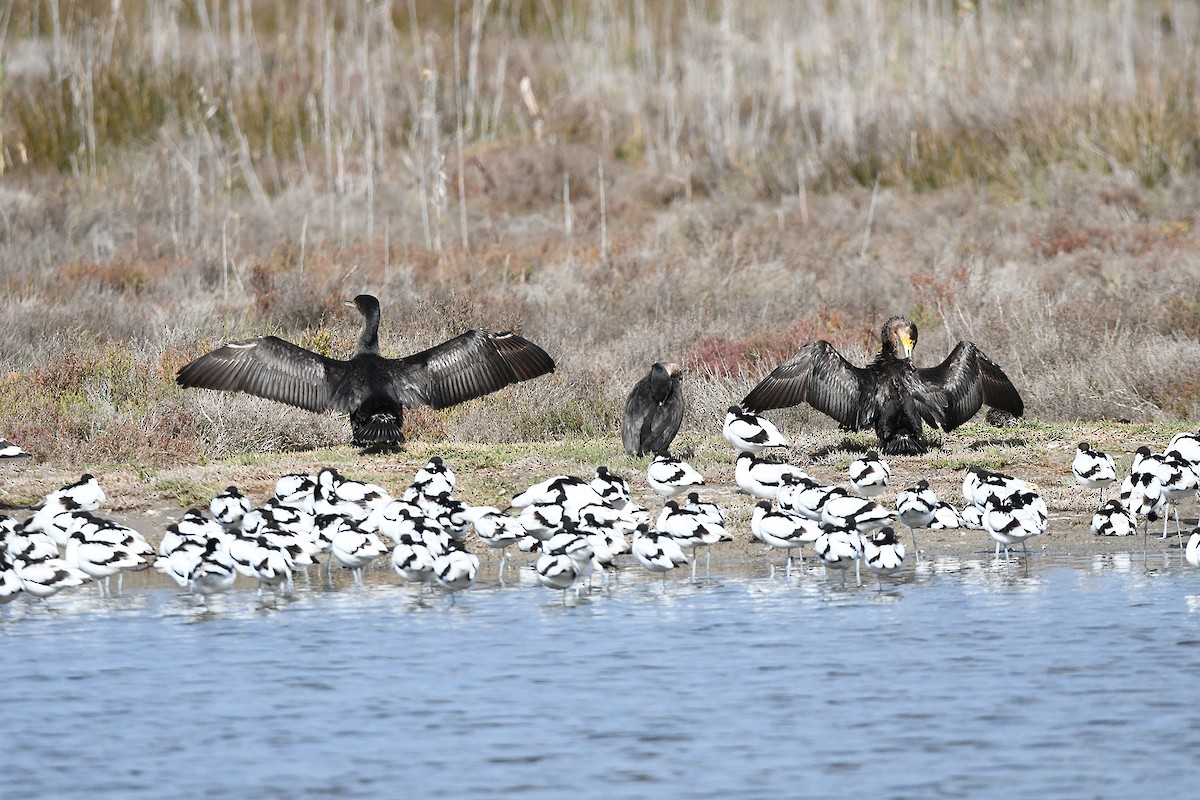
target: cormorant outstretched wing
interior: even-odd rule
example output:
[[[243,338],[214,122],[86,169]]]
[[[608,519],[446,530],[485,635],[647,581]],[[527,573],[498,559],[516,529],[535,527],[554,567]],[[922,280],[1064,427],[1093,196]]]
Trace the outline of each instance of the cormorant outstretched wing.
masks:
[[[943,362],[936,367],[917,369],[918,376],[932,395],[940,396],[944,417],[943,430],[950,431],[969,420],[984,403],[1019,417],[1023,414],[1023,402],[1018,392],[1001,368],[991,360],[972,342],[961,340]]]
[[[180,369],[175,380],[180,386],[246,393],[316,412],[326,411],[331,401],[331,387],[339,382],[348,363],[326,357],[273,336],[263,336],[252,340],[230,343],[198,358]]]
[[[473,330],[423,351],[400,359],[386,359],[385,363],[395,397],[405,406],[414,407],[427,404],[436,409],[446,408],[490,393],[514,383],[531,379],[554,371],[555,363],[544,350],[515,333]]]
[[[876,404],[871,402],[873,391],[870,369],[853,366],[827,341],[817,340],[806,345],[792,358],[780,364],[749,393],[742,402],[743,408],[754,413],[796,405],[805,402],[836,420],[845,428],[859,430],[873,423],[877,411]]]

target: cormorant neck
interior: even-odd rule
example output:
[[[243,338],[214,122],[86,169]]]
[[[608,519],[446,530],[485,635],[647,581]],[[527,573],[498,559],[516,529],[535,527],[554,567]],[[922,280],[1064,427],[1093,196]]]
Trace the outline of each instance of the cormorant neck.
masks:
[[[357,343],[355,355],[372,354],[379,354],[378,330],[380,322],[380,312],[379,307],[364,310],[364,326]]]
[[[875,359],[876,364],[883,364],[898,361],[906,360],[897,347],[891,337],[883,339],[881,348]]]

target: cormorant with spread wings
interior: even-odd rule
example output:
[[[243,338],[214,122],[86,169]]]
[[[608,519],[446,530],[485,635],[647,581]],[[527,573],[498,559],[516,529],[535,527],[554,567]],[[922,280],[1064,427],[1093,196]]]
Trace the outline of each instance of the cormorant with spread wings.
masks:
[[[515,333],[472,330],[426,350],[400,359],[384,358],[379,351],[380,305],[374,296],[363,294],[345,304],[356,307],[364,316],[364,327],[350,360],[331,359],[271,335],[230,343],[180,368],[176,379],[180,386],[242,392],[316,412],[330,410],[350,414],[353,443],[360,446],[403,442],[401,409],[428,405],[438,410],[482,396],[517,382],[532,379],[553,371],[556,364],[544,350]]]
[[[754,413],[806,402],[839,422],[844,429],[859,430],[873,425],[884,453],[892,455],[919,455],[927,450],[922,435],[922,421],[948,432],[969,420],[985,404],[1020,418],[1024,410],[1021,396],[1003,371],[972,342],[960,341],[940,366],[916,369],[910,359],[918,337],[916,325],[904,317],[893,317],[884,324],[881,334],[881,348],[872,363],[860,368],[851,364],[827,341],[819,340],[805,345],[796,355],[778,366],[747,395],[741,406]]]

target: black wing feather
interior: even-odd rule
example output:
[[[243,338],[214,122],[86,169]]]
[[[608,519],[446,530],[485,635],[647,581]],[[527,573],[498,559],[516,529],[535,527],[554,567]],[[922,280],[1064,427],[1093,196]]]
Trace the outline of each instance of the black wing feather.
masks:
[[[273,336],[266,336],[247,341],[233,342],[198,358],[180,369],[176,379],[180,386],[245,393],[317,412],[326,410],[330,403],[331,386],[339,380],[347,363],[328,358]]]
[[[945,431],[950,431],[972,418],[984,403],[1019,417],[1023,412],[1023,403],[1017,390],[1002,370],[971,342],[961,340],[943,362],[937,367],[918,369],[916,373],[931,395],[939,397],[943,410]]]
[[[538,346],[512,332],[497,333],[484,330],[470,330],[450,340],[405,358],[385,361],[393,392],[399,401],[410,408],[427,404],[436,409],[446,408],[490,393],[514,383],[538,377],[554,370],[554,361]]]
[[[657,402],[653,397],[652,383],[654,378],[653,370],[634,384],[626,401],[622,416],[621,429],[621,437],[624,450],[631,456],[640,455],[643,451],[642,443],[648,438]]]
[[[681,425],[685,405],[683,393],[662,364],[655,364],[649,373],[636,382],[627,399],[621,422],[621,436],[624,449],[631,456],[641,455],[645,453],[666,453]]]
[[[818,340],[806,345],[792,358],[779,365],[750,392],[741,403],[744,409],[756,413],[806,402],[850,429],[857,430],[872,424],[876,411],[876,403],[870,402],[873,392],[870,370],[851,365],[828,341]]]

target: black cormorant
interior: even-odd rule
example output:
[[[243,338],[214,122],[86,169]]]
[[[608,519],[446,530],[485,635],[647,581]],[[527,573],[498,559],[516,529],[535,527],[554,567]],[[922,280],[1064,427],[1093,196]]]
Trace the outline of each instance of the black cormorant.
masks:
[[[927,449],[922,437],[922,421],[949,432],[971,418],[984,403],[1019,417],[1023,412],[1023,400],[1003,371],[972,342],[960,341],[940,366],[915,369],[910,358],[919,336],[915,324],[902,317],[893,317],[884,324],[881,334],[881,348],[873,362],[862,368],[852,365],[829,343],[820,339],[804,346],[796,355],[778,366],[748,394],[741,404],[748,411],[759,412],[806,402],[839,422],[844,429],[859,430],[873,425],[884,453],[891,455],[919,455]]]
[[[681,388],[682,368],[676,364],[665,364],[660,362],[654,364],[648,373],[635,384],[626,401],[621,426],[621,437],[625,451],[631,456],[641,456],[645,454],[667,455],[669,447],[680,427],[684,409],[684,401]]]
[[[380,356],[378,336],[380,305],[374,296],[363,294],[348,302],[364,315],[364,327],[350,360],[331,359],[273,336],[230,343],[193,361],[179,370],[176,381],[182,386],[242,392],[317,412],[332,410],[350,414],[353,443],[360,446],[403,442],[401,409],[427,405],[440,410],[490,393],[514,383],[535,378],[555,370],[554,361],[539,347],[513,332],[471,330],[426,350],[397,360]]]

